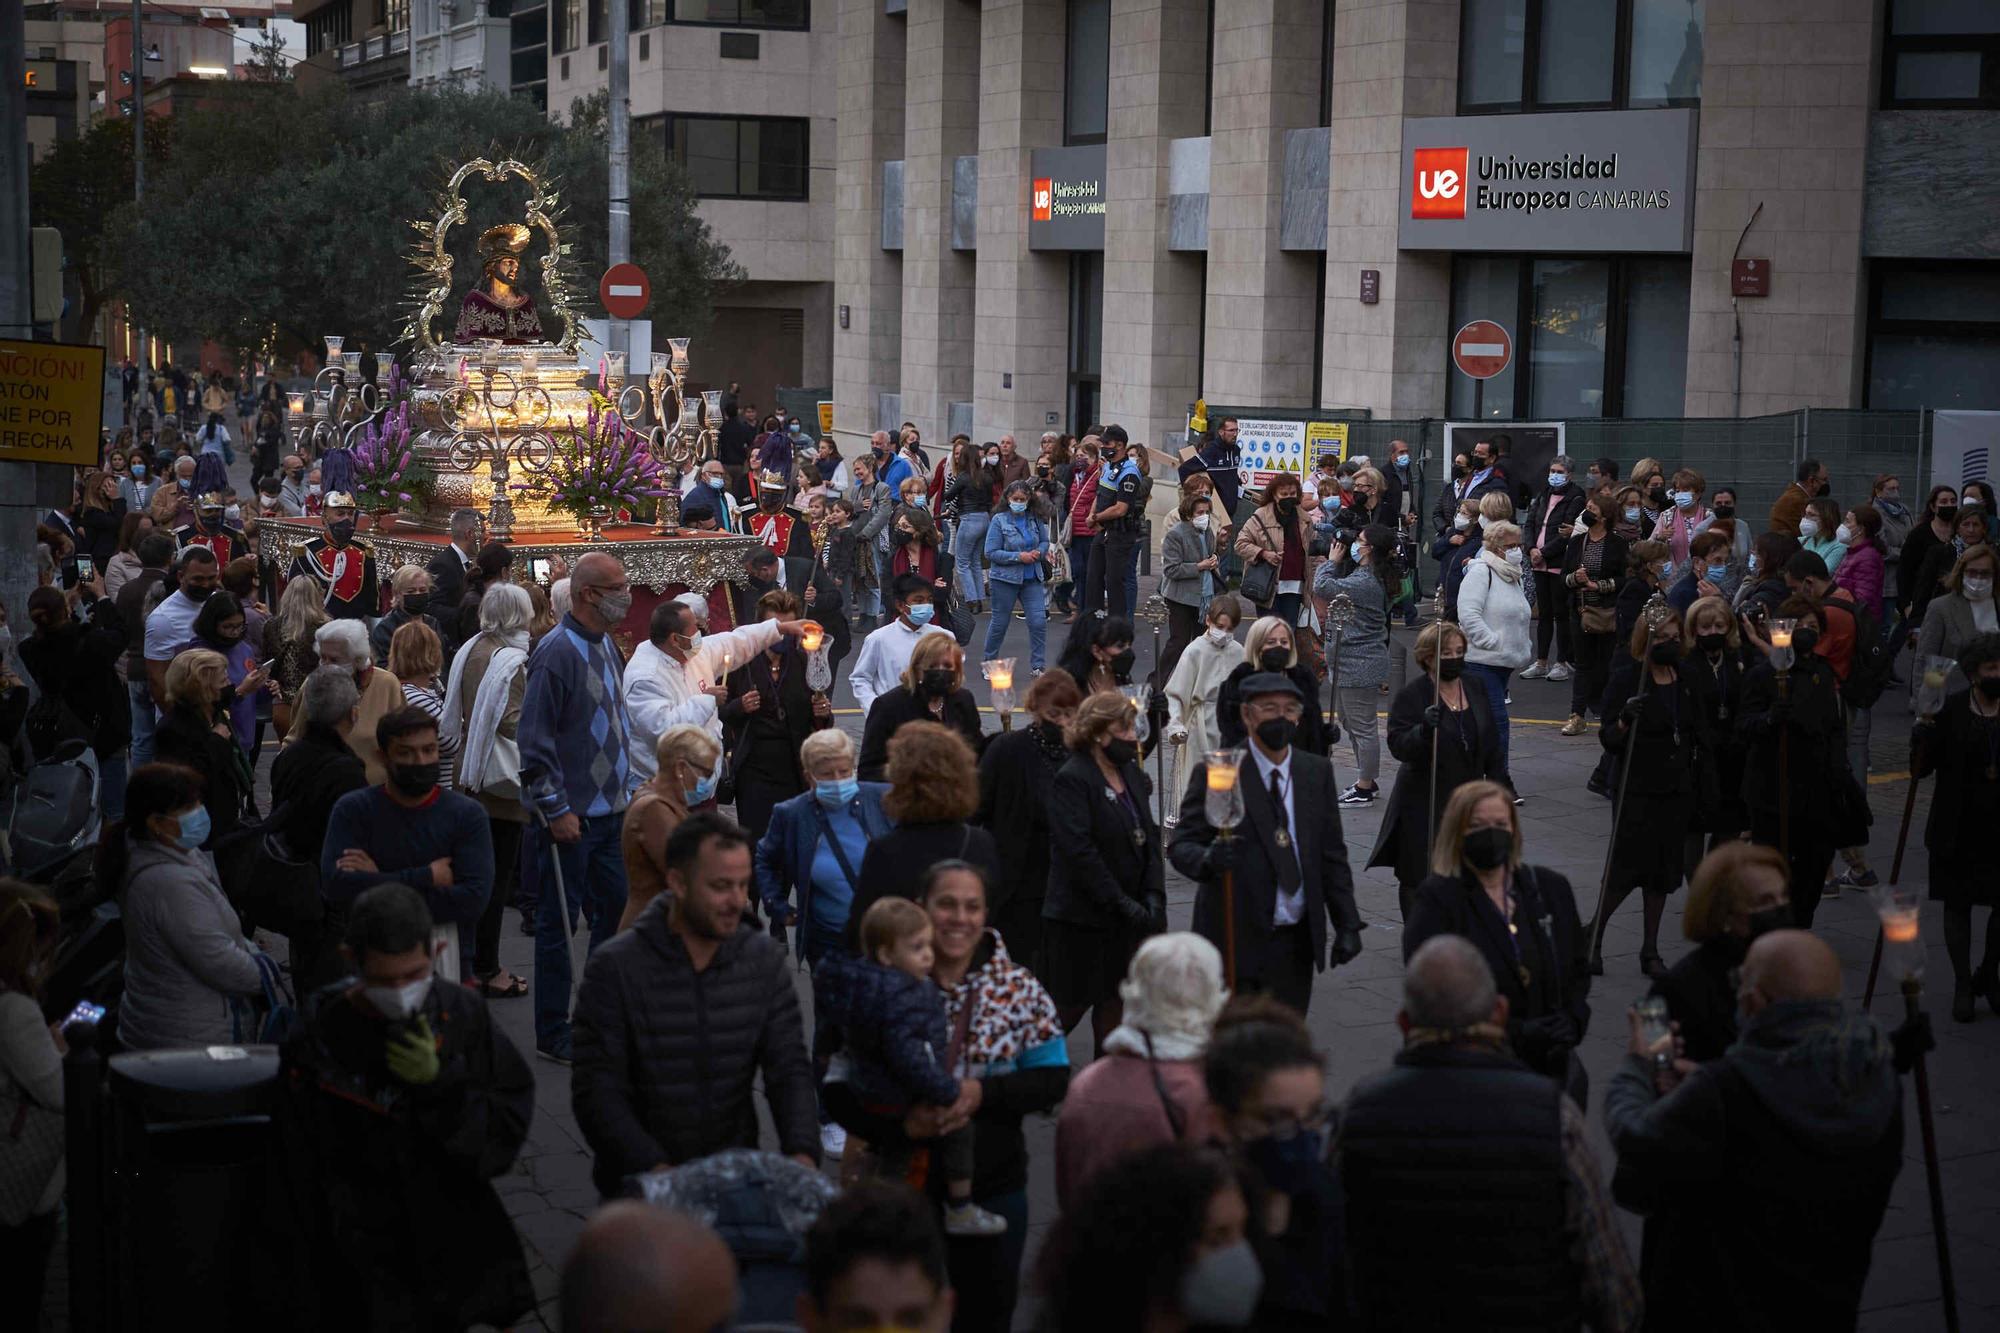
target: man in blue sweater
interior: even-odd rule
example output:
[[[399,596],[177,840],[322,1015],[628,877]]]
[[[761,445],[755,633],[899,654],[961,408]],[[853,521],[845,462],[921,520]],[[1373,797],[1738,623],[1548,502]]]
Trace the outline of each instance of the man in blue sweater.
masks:
[[[555,855],[568,903],[558,909],[556,893],[545,879],[537,916],[534,991],[537,1052],[548,1059],[569,1064],[572,967],[562,909],[585,917],[592,951],[613,934],[626,902],[627,886],[620,844],[625,810],[637,781],[629,751],[633,729],[622,690],[623,662],[608,632],[629,614],[633,600],[624,566],[608,553],[592,552],[578,561],[571,574],[572,609],[531,654],[518,734],[524,798],[538,823],[530,832],[530,851],[538,860]]]
[[[364,891],[384,881],[403,882],[423,895],[435,923],[456,925],[467,946],[492,890],[495,859],[484,809],[469,797],[441,789],[437,719],[417,707],[405,706],[379,719],[375,734],[389,776],[385,785],[348,792],[336,801],[329,816],[321,856],[322,896],[343,910]],[[471,949],[460,949],[460,979],[470,979]]]

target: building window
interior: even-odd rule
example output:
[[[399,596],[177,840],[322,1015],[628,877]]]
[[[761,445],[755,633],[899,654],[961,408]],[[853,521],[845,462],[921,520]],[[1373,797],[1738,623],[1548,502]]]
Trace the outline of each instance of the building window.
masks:
[[[574,51],[579,45],[583,35],[583,0],[550,0],[549,11],[552,22],[550,49],[558,54]]]
[[[305,21],[307,41],[307,56],[311,57],[351,42],[351,7],[345,4],[334,4],[309,15]]]
[[[673,116],[663,117],[667,155],[683,166],[699,197],[781,200],[805,200],[809,197],[810,123],[806,118]]]
[[[1462,114],[1699,105],[1702,62],[1703,0],[1463,0],[1461,14],[1459,108]]]
[[[1654,257],[1461,255],[1454,257],[1452,329],[1476,319],[1490,319],[1508,328],[1514,339],[1514,356],[1506,372],[1485,382],[1483,390],[1454,369],[1449,369],[1449,413],[1458,418],[1547,419],[1681,415],[1684,400],[1691,263],[1685,256]]]
[[[2000,108],[2000,9],[1987,0],[1890,0],[1885,32],[1882,104],[1887,107],[1962,108]]]
[[[595,45],[606,41],[608,36],[608,7],[607,0],[585,0],[587,16],[586,27],[586,39],[588,44]]]
[[[1080,436],[1097,422],[1101,406],[1101,352],[1103,325],[1103,256],[1095,252],[1078,252],[1070,256],[1068,402],[1069,429]]]
[[[410,24],[409,0],[379,0],[376,10],[376,22],[387,32],[408,31]]]
[[[548,10],[542,3],[514,8],[510,15],[510,92],[515,96],[545,110],[548,69]]]
[[[1069,0],[1065,76],[1065,144],[1104,144],[1107,135],[1110,31],[1110,0]]]
[[[1876,262],[1872,267],[1866,407],[1875,408],[2000,409],[2000,263],[1955,262],[1950,265]]]
[[[801,29],[810,28],[810,0],[647,0],[650,8],[663,13],[663,17],[652,21],[691,24],[709,24],[742,27]]]

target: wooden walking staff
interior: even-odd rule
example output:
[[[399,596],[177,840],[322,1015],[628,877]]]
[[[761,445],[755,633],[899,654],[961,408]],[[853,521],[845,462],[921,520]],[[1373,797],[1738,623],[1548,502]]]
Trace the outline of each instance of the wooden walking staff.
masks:
[[[1205,816],[1220,840],[1231,840],[1244,815],[1239,768],[1246,753],[1241,747],[1210,752],[1205,759],[1206,775]],[[1222,874],[1225,984],[1233,990],[1236,984],[1236,929],[1235,925],[1233,871],[1225,868]]]
[[[1590,970],[1594,976],[1602,973],[1601,945],[1609,917],[1626,895],[1621,893],[1617,903],[1610,900],[1611,880],[1619,834],[1627,809],[1627,793],[1636,746],[1636,724],[1626,738],[1624,759],[1614,806],[1614,822],[1601,876],[1597,908],[1591,927]],[[1644,605],[1641,616],[1646,632],[1645,643],[1646,651],[1639,659],[1639,699],[1643,702],[1650,690],[1652,673],[1650,651],[1654,634],[1669,613],[1665,599],[1656,592]],[[1617,719],[1606,717],[1601,720],[1600,726],[1615,726]]]
[[[1947,679],[1955,663],[1950,658],[1928,657],[1919,661],[1914,703],[1922,725],[1931,725],[1943,701]],[[1912,820],[1919,779],[1917,775],[1918,751],[1913,743],[1910,759],[1911,773],[1888,884],[1892,891],[1898,886]],[[1871,1008],[1884,952],[1885,930],[1878,929],[1864,992],[1864,1013]]]

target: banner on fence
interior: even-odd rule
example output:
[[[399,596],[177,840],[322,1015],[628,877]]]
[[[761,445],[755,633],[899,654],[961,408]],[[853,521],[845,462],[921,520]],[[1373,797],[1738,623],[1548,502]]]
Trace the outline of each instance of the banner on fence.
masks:
[[[2000,459],[2000,412],[1987,411],[1940,410],[1932,413],[1932,460],[1930,486],[1958,486],[1968,481],[1991,481],[1996,457]]]

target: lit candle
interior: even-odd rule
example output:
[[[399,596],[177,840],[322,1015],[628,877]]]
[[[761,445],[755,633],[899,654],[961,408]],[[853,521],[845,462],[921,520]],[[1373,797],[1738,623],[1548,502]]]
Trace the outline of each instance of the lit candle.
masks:
[[[1782,625],[1775,623],[1771,627],[1771,642],[1774,647],[1788,648],[1792,646],[1793,638],[1793,628],[1788,624]]]
[[[1206,769],[1208,790],[1220,793],[1234,790],[1238,784],[1239,769],[1235,767],[1211,765]]]
[[[522,351],[520,355],[520,366],[523,373],[527,378],[532,379],[537,376],[539,368],[539,353],[537,349],[529,348]]]
[[[1916,942],[1919,934],[1919,920],[1915,909],[1899,909],[1884,910],[1880,919],[1885,940],[1890,943],[1905,944]]]
[[[824,640],[824,629],[819,623],[812,621],[803,621],[802,626],[801,646],[808,653],[819,651]]]
[[[990,684],[995,691],[1004,691],[1012,689],[1012,667],[1008,666],[995,666],[990,675]]]
[[[324,341],[326,352],[326,357],[328,364],[337,363],[340,359],[344,342],[344,336],[326,335]]]
[[[295,417],[302,417],[307,414],[306,395],[302,392],[291,392],[287,394],[289,414]]]
[[[358,375],[362,355],[358,352],[347,352],[343,351],[340,358],[343,371],[351,375]]]

